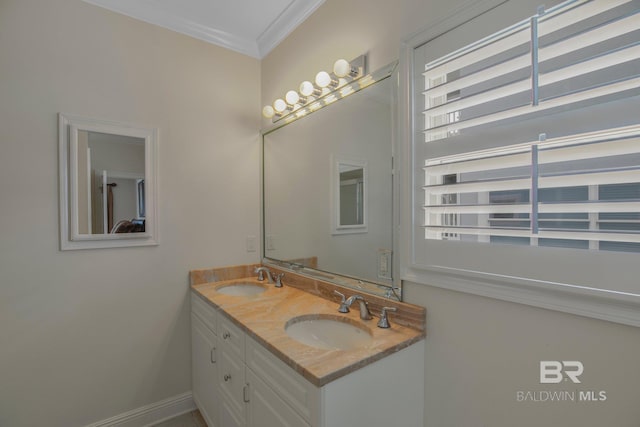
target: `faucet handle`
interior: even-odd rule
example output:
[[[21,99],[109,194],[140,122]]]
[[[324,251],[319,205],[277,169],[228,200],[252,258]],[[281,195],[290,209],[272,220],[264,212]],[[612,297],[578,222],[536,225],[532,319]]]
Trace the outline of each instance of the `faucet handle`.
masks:
[[[264,281],[264,269],[261,267],[256,267],[254,271],[254,275],[256,272],[258,275],[258,281]]]
[[[279,273],[281,274],[277,274],[275,278],[275,287],[277,287],[279,288],[283,286],[282,279],[285,275],[285,273]]]
[[[388,312],[396,312],[398,308],[394,307],[383,307],[381,312],[380,319],[376,325],[380,328],[390,328],[390,325],[388,319]]]
[[[346,296],[342,293],[336,290],[334,290],[334,294],[335,294],[341,297],[340,306],[338,310],[341,313],[347,313],[350,311],[349,308],[346,303]]]

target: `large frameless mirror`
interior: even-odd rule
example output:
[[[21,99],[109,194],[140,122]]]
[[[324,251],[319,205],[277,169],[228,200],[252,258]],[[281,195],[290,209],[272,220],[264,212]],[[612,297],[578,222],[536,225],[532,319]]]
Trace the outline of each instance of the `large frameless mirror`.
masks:
[[[401,299],[399,281],[393,273],[395,250],[394,221],[395,213],[393,169],[393,113],[395,106],[394,88],[390,76],[395,68],[395,63],[364,78],[374,79],[374,83],[297,120],[263,132],[264,166],[263,196],[264,218],[264,262],[277,264],[305,274],[365,292],[396,299]]]
[[[59,114],[59,137],[61,250],[150,245],[157,244],[156,187],[156,163],[157,129],[63,114]]]

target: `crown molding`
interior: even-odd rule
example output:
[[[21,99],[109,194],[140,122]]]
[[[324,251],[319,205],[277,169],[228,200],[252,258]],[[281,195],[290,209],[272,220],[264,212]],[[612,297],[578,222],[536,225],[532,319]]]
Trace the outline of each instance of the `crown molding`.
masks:
[[[85,2],[142,21],[184,34],[203,41],[232,50],[257,59],[261,59],[281,42],[288,35],[317,9],[326,0],[314,0],[310,1],[298,0],[293,0],[287,7],[267,28],[256,40],[213,28],[170,13],[158,8],[157,4],[150,0],[138,0],[134,2],[125,0],[82,0]]]
[[[247,39],[197,23],[182,17],[177,16],[158,8],[157,4],[149,0],[138,0],[134,2],[119,0],[83,0],[84,2],[155,25],[177,32],[253,57],[258,58],[258,49],[255,41]]]
[[[263,58],[314,12],[326,1],[324,0],[313,0],[307,1],[297,0],[293,0],[290,4],[267,28],[257,39],[257,47],[259,54],[259,58]]]

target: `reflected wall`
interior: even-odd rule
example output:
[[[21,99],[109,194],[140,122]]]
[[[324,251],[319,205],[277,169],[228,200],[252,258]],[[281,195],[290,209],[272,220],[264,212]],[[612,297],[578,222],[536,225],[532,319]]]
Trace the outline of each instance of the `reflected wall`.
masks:
[[[391,273],[379,274],[379,254],[381,250],[391,251],[393,247],[392,222],[393,218],[392,167],[391,87],[390,80],[386,79],[297,121],[264,135],[264,183],[265,257],[277,260],[296,262],[322,270],[379,283],[391,284]],[[352,232],[337,232],[336,223],[340,224],[340,166],[345,164],[365,165],[366,178],[360,194],[362,207],[367,217],[354,226]]]

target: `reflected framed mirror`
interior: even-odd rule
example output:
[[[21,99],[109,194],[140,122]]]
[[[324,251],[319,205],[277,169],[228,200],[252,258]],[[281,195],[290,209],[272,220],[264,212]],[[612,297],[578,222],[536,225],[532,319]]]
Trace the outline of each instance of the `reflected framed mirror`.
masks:
[[[367,178],[367,162],[363,160],[336,159],[332,163],[333,168],[332,175],[332,202],[331,206],[332,224],[332,234],[342,234],[367,233],[367,212],[368,202],[367,193],[368,189]]]
[[[363,77],[366,83],[347,96],[335,101],[329,94],[324,107],[298,119],[263,131],[263,262],[352,288],[362,293],[369,293],[401,300],[400,281],[394,271],[397,243],[394,223],[397,219],[397,193],[393,162],[394,144],[393,119],[396,106],[396,87],[392,84],[396,63]]]
[[[157,152],[158,130],[153,128],[59,113],[59,122],[60,249],[65,250],[157,245],[157,175]]]

